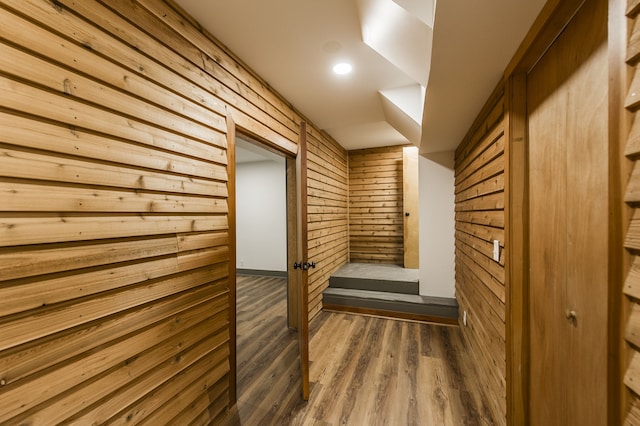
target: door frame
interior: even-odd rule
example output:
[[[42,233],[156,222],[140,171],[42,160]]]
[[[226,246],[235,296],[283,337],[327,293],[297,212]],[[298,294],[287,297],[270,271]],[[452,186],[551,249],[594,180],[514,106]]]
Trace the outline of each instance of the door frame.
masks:
[[[507,424],[529,424],[529,289],[529,257],[528,213],[529,209],[528,156],[526,77],[528,73],[565,28],[586,0],[548,0],[505,71],[505,127],[507,139],[505,147],[505,245],[508,249],[506,255],[506,348]],[[609,84],[609,212],[609,273],[607,389],[608,424],[621,424],[626,408],[626,398],[623,381],[624,373],[623,327],[627,309],[622,297],[622,284],[630,263],[623,242],[623,224],[628,223],[629,212],[624,206],[624,190],[630,168],[623,153],[630,120],[624,109],[623,95],[627,85],[625,62],[627,23],[625,17],[626,2],[622,0],[608,0],[609,15],[608,32]]]
[[[301,386],[303,399],[307,400],[309,396],[308,340],[308,294],[306,271],[294,270],[293,263],[298,261],[307,262],[305,253],[305,259],[299,258],[301,253],[307,252],[298,242],[306,235],[306,221],[298,220],[301,202],[306,205],[306,197],[300,197],[300,189],[306,189],[297,183],[299,177],[301,151],[298,147],[302,144],[306,145],[306,125],[303,121],[300,125],[300,139],[295,154],[263,139],[238,125],[231,114],[227,114],[226,119],[227,164],[228,176],[228,197],[229,297],[229,317],[230,363],[229,380],[230,408],[237,403],[237,337],[236,248],[236,138],[239,134],[267,150],[277,153],[285,158],[286,170],[287,232],[287,323],[289,328],[298,329],[299,351],[301,366]],[[305,150],[302,164],[306,166],[306,152]]]
[[[295,160],[290,162],[295,164],[295,171],[290,177],[289,173],[287,178],[295,176],[296,187],[295,196],[297,200],[291,211],[295,210],[296,234],[294,238],[288,238],[288,244],[296,246],[296,257],[301,265],[297,268],[289,266],[289,277],[296,276],[294,286],[297,290],[293,298],[298,302],[297,307],[299,350],[301,373],[301,396],[304,401],[308,401],[310,393],[309,372],[309,344],[308,271],[309,267],[308,248],[307,179],[307,133],[306,122],[302,121],[300,125],[298,151]]]

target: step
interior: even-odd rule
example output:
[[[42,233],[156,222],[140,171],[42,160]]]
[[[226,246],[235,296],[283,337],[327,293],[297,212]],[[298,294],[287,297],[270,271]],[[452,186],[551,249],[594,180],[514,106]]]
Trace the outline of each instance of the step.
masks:
[[[450,323],[457,324],[458,312],[458,305],[455,299],[424,296],[409,294],[329,287],[323,293],[323,308],[330,310],[348,311],[358,313],[367,313],[384,316]]]
[[[419,270],[415,269],[406,269],[400,266],[392,265],[349,263],[341,267],[330,277],[329,284],[330,288],[340,288],[386,292],[399,293],[415,295],[419,295]]]

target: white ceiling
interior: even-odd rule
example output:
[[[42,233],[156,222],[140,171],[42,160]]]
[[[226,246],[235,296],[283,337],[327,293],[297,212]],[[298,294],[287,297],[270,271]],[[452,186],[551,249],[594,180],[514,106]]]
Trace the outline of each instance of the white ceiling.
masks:
[[[421,153],[450,150],[455,148],[498,81],[503,71],[545,0],[440,0],[435,9],[435,23],[432,30],[434,0],[235,0],[175,0],[178,4],[199,21],[201,25],[228,47],[317,126],[330,133],[346,150],[411,143],[421,146]],[[345,77],[331,73],[332,65],[345,60],[353,65],[353,72]],[[375,10],[383,10],[383,19],[375,21]],[[427,80],[426,99],[422,88]]]

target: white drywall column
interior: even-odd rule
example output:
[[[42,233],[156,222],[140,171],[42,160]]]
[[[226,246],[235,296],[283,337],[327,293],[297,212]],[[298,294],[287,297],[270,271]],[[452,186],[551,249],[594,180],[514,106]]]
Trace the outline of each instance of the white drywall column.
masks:
[[[455,218],[454,171],[454,151],[448,151],[431,154],[427,154],[429,158],[420,156],[419,163],[420,220],[419,224],[420,240],[420,294],[426,296],[446,297],[453,298],[455,291]]]
[[[286,272],[287,268],[286,187],[286,175],[284,159],[277,161],[267,161],[244,163],[240,163],[236,165],[237,253],[237,269],[245,269]]]

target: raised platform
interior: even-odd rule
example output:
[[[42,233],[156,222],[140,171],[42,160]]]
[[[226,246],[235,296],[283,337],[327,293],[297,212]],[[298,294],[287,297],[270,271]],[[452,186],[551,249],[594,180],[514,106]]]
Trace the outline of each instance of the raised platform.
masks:
[[[423,296],[419,295],[419,270],[413,269],[407,269],[393,265],[350,263],[343,266],[330,277],[330,286],[323,292],[323,308],[328,310],[357,313],[396,318],[452,324],[457,324],[458,312],[458,305],[455,299]]]
[[[389,292],[418,295],[419,293],[419,269],[406,269],[400,266],[393,265],[355,263],[347,263],[340,268],[331,276],[329,281],[331,288],[340,288]]]

